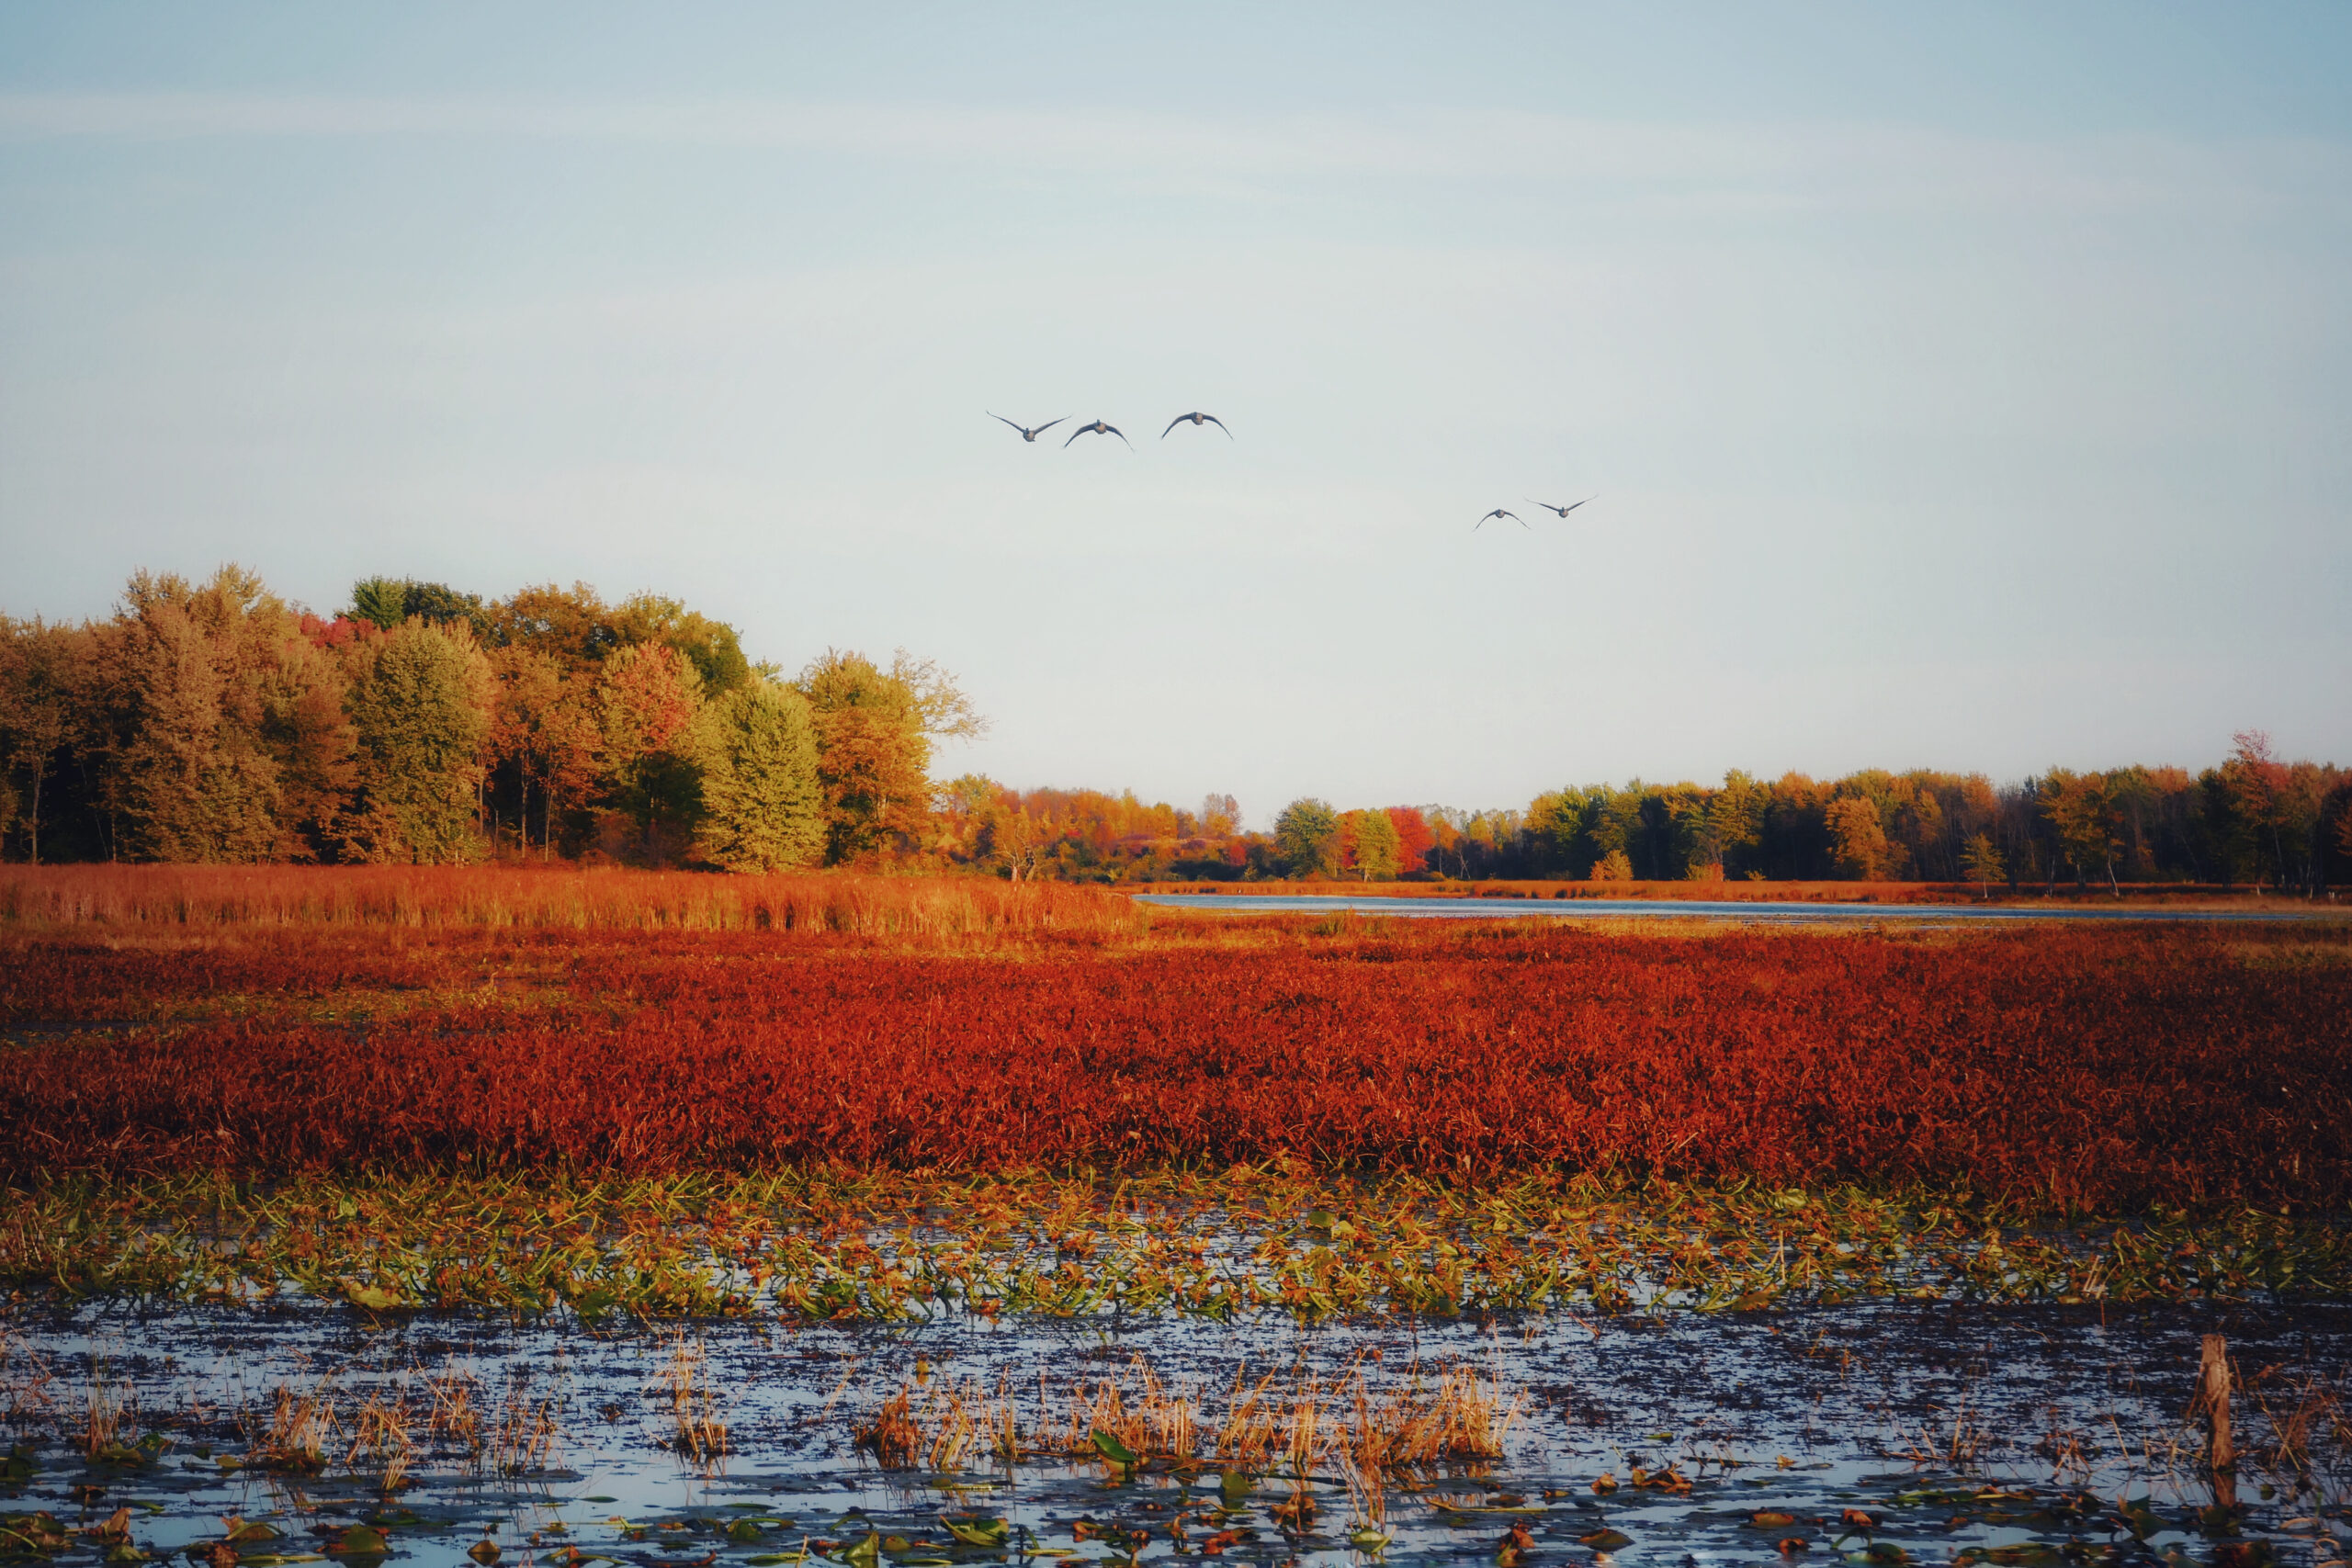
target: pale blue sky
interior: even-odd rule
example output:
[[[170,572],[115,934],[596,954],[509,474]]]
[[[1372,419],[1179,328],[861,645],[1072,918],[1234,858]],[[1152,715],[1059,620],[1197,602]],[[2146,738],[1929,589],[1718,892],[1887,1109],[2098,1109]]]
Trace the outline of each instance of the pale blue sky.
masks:
[[[1565,782],[1928,765],[1994,771],[2218,758],[2236,727],[2267,727],[2285,753],[2352,759],[2352,8],[2145,6],[1276,7],[13,6],[0,11],[0,611],[101,615],[135,566],[198,572],[236,558],[322,610],[374,571],[436,578],[494,594],[548,578],[673,593],[741,626],[751,652],[794,666],[829,644],[928,653],[958,672],[996,728],[942,760],[1012,782],[1237,795],[1260,823],[1290,796],[1509,806]],[[1193,407],[1219,413],[1237,438],[1159,428]],[[1069,423],[1032,447],[986,415]],[[1139,450],[1061,434],[1100,412]],[[1600,494],[1564,524],[1524,503]],[[1469,525],[1499,504],[1536,525]]]

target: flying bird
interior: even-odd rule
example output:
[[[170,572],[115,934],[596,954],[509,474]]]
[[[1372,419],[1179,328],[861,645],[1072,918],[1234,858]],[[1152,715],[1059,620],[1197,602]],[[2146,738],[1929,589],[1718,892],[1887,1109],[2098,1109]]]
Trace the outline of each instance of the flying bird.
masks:
[[[1115,434],[1132,449],[1132,445],[1121,431],[1098,418],[1092,423],[1077,427],[1064,444],[1066,447],[1073,442],[1079,434],[1093,433]]]
[[[1563,520],[1568,513],[1596,497],[1588,497],[1584,500],[1564,506],[1560,506],[1535,501],[1532,498],[1528,498],[1531,503],[1543,507],[1556,513]]]
[[[1474,526],[1474,532],[1477,527],[1482,527],[1485,521],[1496,518],[1506,517],[1521,522],[1523,528],[1529,526],[1514,513],[1503,509],[1498,508],[1482,516]]]
[[[1196,426],[1205,423],[1214,423],[1231,439],[1231,432],[1216,416],[1199,412],[1195,412],[1177,416],[1163,432],[1162,439],[1178,425],[1188,422]]]
[[[1024,427],[1002,416],[995,415],[990,412],[990,417],[996,418],[1017,431],[1026,442],[1034,443],[1039,434],[1064,421],[1068,415],[1035,428]]]

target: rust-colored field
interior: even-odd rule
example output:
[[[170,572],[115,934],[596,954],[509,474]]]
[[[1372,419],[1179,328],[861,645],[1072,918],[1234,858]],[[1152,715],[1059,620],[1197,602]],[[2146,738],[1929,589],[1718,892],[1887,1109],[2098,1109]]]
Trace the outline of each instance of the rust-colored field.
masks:
[[[1402,1170],[1480,1180],[1539,1167],[1776,1183],[1925,1183],[2045,1204],[2337,1206],[2352,1196],[2352,941],[2340,930],[2095,929],[1923,935],[1730,932],[1700,936],[1200,917],[1135,920],[1068,894],[1059,921],[849,931],[823,922],[683,931],[665,921],[433,919],[11,922],[0,1001],[0,1169],[8,1173],[572,1168],[632,1173],[820,1164],[926,1169],[1213,1167],[1291,1155],[1336,1168]]]

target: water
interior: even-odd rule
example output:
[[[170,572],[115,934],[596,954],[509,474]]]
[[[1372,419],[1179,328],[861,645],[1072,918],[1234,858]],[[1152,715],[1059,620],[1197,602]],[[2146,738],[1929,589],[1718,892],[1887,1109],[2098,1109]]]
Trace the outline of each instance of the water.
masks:
[[[277,1537],[244,1545],[247,1568],[315,1559],[341,1527],[374,1520],[399,1562],[466,1568],[468,1548],[492,1540],[506,1568],[584,1562],[767,1568],[815,1541],[881,1540],[881,1564],[1165,1561],[1236,1530],[1223,1555],[1256,1564],[1519,1561],[1533,1564],[1781,1564],[1778,1540],[1804,1538],[1801,1563],[1922,1562],[2328,1563],[2340,1554],[2347,1454],[2339,1398],[2352,1346],[2352,1306],[1986,1309],[1890,1303],[1773,1314],[1336,1325],[944,1321],[918,1325],[798,1328],[728,1322],[609,1332],[443,1314],[379,1321],[337,1308],[18,1311],[9,1326],[6,1399],[18,1431],[37,1439],[0,1486],[0,1526],[44,1508],[67,1529],[94,1528],[127,1506],[135,1547],[159,1558],[221,1539],[225,1517],[266,1523]],[[1274,1373],[1278,1399],[1309,1375],[1327,1387],[1360,1371],[1375,1398],[1457,1364],[1517,1404],[1500,1459],[1390,1476],[1373,1543],[1371,1502],[1326,1458],[1306,1485],[1319,1506],[1302,1532],[1274,1513],[1295,1492],[1288,1477],[1152,1465],[1127,1478],[1108,1463],[1051,1458],[1006,1466],[974,1450],[946,1469],[881,1469],[853,1436],[891,1393],[911,1386],[919,1404],[955,1385],[1011,1389],[1024,1429],[1046,1408],[1066,1427],[1071,1387],[1113,1378],[1139,1397],[1138,1355],[1170,1388],[1193,1390],[1213,1435],[1236,1379]],[[2254,1393],[2242,1404],[2238,1509],[2207,1514],[2217,1495],[2184,1418],[2201,1332],[2224,1331]],[[527,1473],[507,1474],[425,1429],[429,1377],[470,1377],[476,1413],[545,1412],[556,1444]],[[223,1464],[254,1453],[283,1392],[334,1408],[320,1474]],[[681,1347],[702,1359],[729,1452],[699,1465],[676,1451],[673,1369]],[[409,1485],[387,1497],[360,1411],[369,1396],[409,1411]],[[85,1462],[70,1440],[85,1424],[95,1376],[103,1397],[136,1407],[124,1430],[153,1435],[111,1461]],[[2265,1450],[2283,1428],[2259,1413],[2311,1412],[2307,1470]],[[1005,1551],[962,1546],[943,1517],[1010,1522]],[[62,1563],[105,1562],[106,1542],[77,1536],[46,1554]],[[1632,1474],[1672,1466],[1688,1491],[1635,1489]],[[1838,1541],[1848,1508],[1878,1521]]]
[[[2312,919],[2329,911],[2225,910],[2132,908],[2064,907],[1741,900],[1566,898],[1464,897],[1435,897],[1363,896],[1149,893],[1135,896],[1139,903],[1234,913],[1338,913],[1444,919],[1489,919],[1537,916],[1566,918],[1707,919],[1767,921],[1901,920],[1953,922],[2090,921],[2226,923],[2297,921]]]

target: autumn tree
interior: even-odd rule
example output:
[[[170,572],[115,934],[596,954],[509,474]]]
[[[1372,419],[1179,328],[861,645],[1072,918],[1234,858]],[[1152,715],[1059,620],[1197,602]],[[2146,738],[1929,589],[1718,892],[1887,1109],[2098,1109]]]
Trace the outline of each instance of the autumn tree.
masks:
[[[1388,807],[1385,813],[1397,834],[1397,869],[1400,875],[1419,873],[1426,868],[1429,855],[1434,845],[1434,834],[1422,811],[1416,807]]]
[[[1202,836],[1212,839],[1227,838],[1238,831],[1240,819],[1240,807],[1232,795],[1212,794],[1204,796],[1197,819],[1197,829]]]
[[[888,671],[858,653],[830,650],[805,669],[793,686],[812,706],[819,748],[819,775],[825,803],[828,863],[844,863],[876,854],[893,835],[919,835],[930,795],[928,769],[934,741],[978,735],[986,724],[944,669],[899,650]]]
[[[261,730],[264,745],[277,764],[278,859],[310,861],[331,854],[338,840],[347,803],[359,776],[357,730],[347,711],[345,678],[335,656],[306,636],[281,637],[273,666],[264,672],[261,682]]]
[[[466,622],[431,625],[417,617],[381,637],[353,644],[347,657],[350,681],[348,708],[358,743],[358,789],[341,837],[347,855],[365,861],[445,863],[474,860],[481,848],[475,818],[485,744],[492,719],[494,678]]]
[[[2066,860],[2075,868],[2078,886],[2095,872],[2106,874],[2112,890],[2118,891],[2113,873],[2114,857],[2120,847],[2121,818],[2104,776],[2097,773],[2078,773],[2053,769],[2043,780],[2043,809]]]
[[[560,809],[587,801],[596,781],[601,738],[588,675],[568,671],[554,654],[539,647],[509,644],[490,652],[498,690],[489,746],[495,761],[513,770],[519,843],[527,848],[533,790],[537,791],[542,853],[552,856]]]
[[[316,739],[321,753],[306,759],[332,783],[341,760],[333,754],[338,739],[332,703],[305,699],[321,682],[333,691],[333,674],[305,656],[287,654],[300,634],[295,617],[249,570],[228,565],[201,586],[174,575],[135,574],[127,586],[121,613],[94,633],[81,746],[83,762],[100,777],[100,800],[117,852],[130,859],[250,862],[283,857],[289,851],[283,791],[291,739]]]
[[[553,583],[528,586],[490,607],[491,630],[487,640],[494,646],[529,649],[549,657],[567,679],[592,675],[606,656],[625,644],[614,625],[615,614],[591,586],[577,582],[567,589]]]
[[[1877,806],[1864,795],[1848,795],[1831,801],[1825,816],[1835,847],[1836,863],[1841,874],[1849,879],[1872,881],[1883,879],[1890,861],[1890,849]]]
[[[1989,885],[2005,877],[2006,868],[2003,858],[1988,834],[1979,830],[1968,840],[1962,851],[1962,865],[1969,879],[1977,882],[1984,897],[1989,898]]]
[[[605,660],[596,691],[603,805],[636,830],[632,852],[657,862],[670,860],[684,848],[702,818],[706,737],[698,723],[704,708],[699,671],[681,652],[655,642],[622,648]]]
[[[31,863],[40,863],[40,832],[48,802],[45,785],[74,732],[79,704],[75,673],[85,655],[84,636],[72,629],[41,622],[17,623],[0,615],[0,832],[21,827]]]

